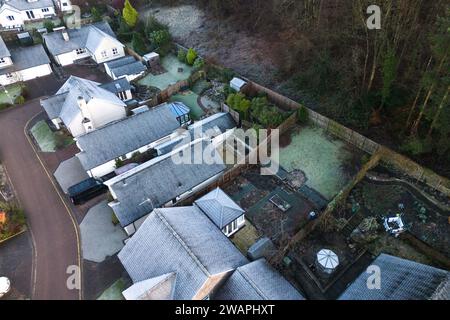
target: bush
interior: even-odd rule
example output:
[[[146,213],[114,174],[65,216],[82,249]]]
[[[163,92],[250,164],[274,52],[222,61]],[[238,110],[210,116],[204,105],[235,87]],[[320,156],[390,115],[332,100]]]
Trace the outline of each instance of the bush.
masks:
[[[205,64],[204,60],[200,58],[197,58],[194,63],[193,65],[194,69],[199,70],[203,68]]]
[[[20,105],[24,104],[26,101],[25,97],[24,97],[21,95],[17,97],[16,98],[14,102],[14,103]]]
[[[128,26],[133,28],[136,24],[138,21],[139,14],[138,13],[134,7],[131,4],[129,0],[125,0],[124,8],[123,8],[122,12],[123,18],[126,23]]]
[[[183,49],[181,47],[178,51],[177,57],[180,62],[185,63],[186,63],[186,58],[187,52]]]
[[[124,166],[124,161],[119,158],[118,157],[115,161],[115,167],[116,169],[121,167]]]
[[[43,22],[43,26],[49,31],[47,32],[53,32],[54,27],[55,29],[55,24],[50,20],[46,20]]]
[[[96,7],[93,7],[91,10],[92,18],[93,16],[93,21],[96,22],[102,21],[102,14],[100,10]]]
[[[12,106],[10,103],[1,103],[0,106],[0,111],[3,110],[4,110]]]
[[[400,150],[415,156],[431,152],[432,150],[432,142],[426,139],[421,139],[417,137],[412,137],[414,138],[409,138],[405,143],[400,146]]]
[[[134,34],[133,32],[132,42],[132,46],[134,51],[140,55],[144,55],[147,51],[147,48],[144,41],[143,37],[139,33],[135,32]]]
[[[227,105],[234,110],[238,111],[240,114],[244,119],[248,119],[248,111],[251,105],[251,101],[247,99],[246,98],[242,93],[233,93],[229,95],[228,96],[226,100]]]
[[[149,34],[149,38],[152,44],[158,47],[163,46],[167,44],[171,41],[171,36],[168,30],[157,30],[159,31],[154,31]]]
[[[149,34],[155,31],[167,30],[168,32],[168,26],[165,25],[161,23],[153,16],[149,16],[146,21],[145,26],[145,30],[146,34]]]
[[[274,128],[280,125],[285,119],[285,115],[278,110],[274,105],[270,105],[266,97],[255,97],[251,102],[251,115],[262,125],[267,128]]]
[[[187,53],[186,56],[186,61],[188,65],[192,66],[197,58],[198,56],[197,52],[192,48],[190,48]]]
[[[308,110],[302,105],[297,111],[297,118],[299,123],[302,124],[306,124],[309,118]]]

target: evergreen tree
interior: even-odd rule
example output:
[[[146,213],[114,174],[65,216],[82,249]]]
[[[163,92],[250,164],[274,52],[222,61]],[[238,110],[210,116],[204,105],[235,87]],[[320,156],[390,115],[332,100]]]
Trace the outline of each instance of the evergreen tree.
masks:
[[[129,0],[126,0],[125,3],[122,13],[123,15],[123,17],[128,26],[133,27],[135,26],[138,20],[138,17],[139,15],[135,8],[132,6]]]

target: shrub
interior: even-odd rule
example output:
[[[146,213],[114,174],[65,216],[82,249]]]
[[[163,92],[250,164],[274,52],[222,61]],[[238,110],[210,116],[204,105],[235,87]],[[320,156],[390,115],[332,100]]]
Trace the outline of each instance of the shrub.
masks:
[[[414,137],[409,139],[404,143],[400,146],[400,150],[404,152],[410,153],[412,155],[420,155],[426,153],[428,153],[432,151],[432,142],[426,139],[421,139],[417,137]]]
[[[125,0],[124,8],[123,8],[122,12],[123,18],[127,25],[131,27],[134,27],[136,24],[137,23],[139,14],[138,13],[134,7],[131,4],[129,0]]]
[[[102,14],[98,8],[97,7],[93,7],[91,10],[91,12],[93,19],[94,22],[98,22],[102,20]]]
[[[146,34],[149,34],[155,31],[166,30],[168,30],[168,26],[165,25],[161,23],[153,16],[149,16],[146,21],[145,24],[145,30]]]
[[[186,56],[187,54],[185,50],[181,48],[178,51],[177,57],[180,62],[186,63]]]
[[[47,32],[53,32],[54,27],[55,29],[55,24],[50,20],[46,20],[43,22],[43,26],[49,31]]]
[[[309,118],[308,110],[302,105],[297,111],[297,116],[298,122],[301,124],[306,124]]]
[[[163,46],[167,44],[171,41],[171,36],[168,30],[157,30],[159,31],[154,31],[149,34],[150,41],[156,46],[158,47]]]
[[[266,97],[255,97],[251,102],[251,115],[262,125],[267,128],[272,128],[276,127],[282,123],[285,119],[285,115],[278,110],[274,105],[270,105]]]
[[[3,110],[4,110],[12,106],[10,103],[1,103],[0,106],[0,111]]]
[[[26,99],[28,99],[30,97],[30,93],[28,88],[25,84],[21,86],[21,96],[22,96]]]
[[[139,54],[142,55],[146,53],[147,49],[143,38],[140,33],[135,32],[134,34],[133,32],[132,42],[132,46],[134,51]]]
[[[16,98],[14,102],[16,104],[21,105],[25,103],[26,101],[26,99],[21,95],[17,97]]]
[[[228,106],[234,110],[238,111],[240,114],[244,119],[248,119],[248,111],[251,105],[251,101],[247,99],[246,98],[242,93],[232,93],[227,97],[226,102]]]
[[[194,69],[195,69],[199,70],[203,68],[205,64],[204,60],[200,58],[197,58],[194,63],[193,65]]]
[[[124,166],[124,161],[119,158],[118,157],[115,161],[115,167],[116,169],[121,167]]]
[[[197,58],[198,56],[197,52],[192,48],[190,48],[187,53],[186,56],[186,60],[187,64],[192,66]]]

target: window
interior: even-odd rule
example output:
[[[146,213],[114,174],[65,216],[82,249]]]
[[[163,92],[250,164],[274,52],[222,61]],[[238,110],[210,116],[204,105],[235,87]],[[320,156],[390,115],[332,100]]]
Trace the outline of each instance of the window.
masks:
[[[245,222],[245,218],[243,214],[242,217],[241,215],[238,219],[238,224],[241,224]]]
[[[76,49],[76,54],[79,55],[83,54],[87,51],[83,48],[78,48],[80,49]]]
[[[10,21],[14,21],[15,19],[15,17],[10,15],[11,16],[7,16],[7,19]]]
[[[49,8],[42,8],[42,12],[49,12]]]
[[[63,4],[62,2],[62,6],[68,6],[68,3],[64,2]]]
[[[34,19],[35,17],[34,13],[32,12],[34,11],[26,11],[27,17],[30,19]]]
[[[1,64],[5,63],[5,59],[4,58],[0,58],[0,62]]]
[[[13,77],[13,74],[11,73],[7,73],[6,75],[6,79],[7,78],[9,79]]]
[[[126,100],[127,97],[125,92],[121,91],[122,92],[118,92],[117,95],[121,100]]]
[[[106,50],[102,50],[104,51],[101,51],[101,54],[102,58],[106,58],[107,57],[107,53]]]
[[[112,51],[113,55],[117,55],[118,53],[118,49],[117,48],[113,48]]]

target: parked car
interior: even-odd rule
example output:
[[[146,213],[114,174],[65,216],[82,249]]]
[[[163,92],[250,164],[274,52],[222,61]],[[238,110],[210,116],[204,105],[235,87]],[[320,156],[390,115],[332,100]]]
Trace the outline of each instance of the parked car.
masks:
[[[103,183],[103,181],[93,178],[89,178],[75,185],[71,186],[68,190],[68,194],[73,204],[78,205],[83,203],[107,191],[107,187]]]
[[[10,280],[6,277],[0,277],[0,298],[4,297],[10,290],[11,289],[11,285]]]

